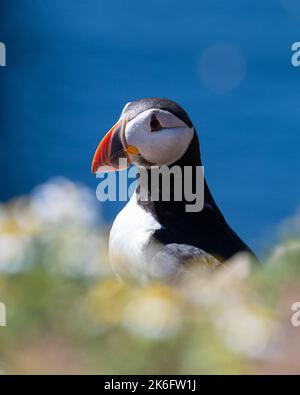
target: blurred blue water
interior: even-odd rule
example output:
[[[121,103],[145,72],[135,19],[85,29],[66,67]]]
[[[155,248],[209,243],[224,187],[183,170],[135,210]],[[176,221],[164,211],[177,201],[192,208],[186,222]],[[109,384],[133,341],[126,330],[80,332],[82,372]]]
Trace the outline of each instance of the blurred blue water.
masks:
[[[96,188],[98,181],[89,174],[93,152],[103,134],[114,124],[125,102],[139,98],[153,96],[172,98],[185,107],[197,128],[201,143],[206,175],[215,198],[231,224],[254,248],[261,249],[266,240],[274,234],[275,227],[286,217],[293,214],[299,203],[300,89],[300,70],[291,66],[291,44],[300,40],[300,8],[294,0],[247,1],[188,1],[154,0],[150,2],[133,0],[126,1],[68,0],[5,0],[0,4],[0,40],[7,45],[7,68],[0,68],[0,166],[1,170],[0,201],[20,194],[27,193],[36,185],[56,175],[62,175]],[[106,203],[103,207],[99,206],[108,222],[112,220],[121,207],[122,203]],[[220,48],[231,48],[227,55]],[[210,53],[219,53],[217,60]]]

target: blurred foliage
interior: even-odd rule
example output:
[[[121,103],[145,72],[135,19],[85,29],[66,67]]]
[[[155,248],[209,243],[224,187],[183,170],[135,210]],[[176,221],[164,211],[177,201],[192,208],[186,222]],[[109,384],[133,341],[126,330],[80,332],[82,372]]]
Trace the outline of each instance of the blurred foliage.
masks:
[[[111,271],[107,255],[108,232],[98,216],[99,207],[93,194],[84,187],[64,180],[55,180],[37,188],[29,197],[19,198],[0,207],[0,301],[5,303],[7,311],[7,327],[0,327],[0,369],[2,373],[115,374],[190,374],[213,373],[300,373],[300,329],[291,325],[291,304],[300,300],[300,258],[299,215],[287,222],[282,240],[270,254],[262,266],[252,265],[247,256],[237,256],[223,268],[215,272],[198,266],[191,267],[175,284],[152,282],[141,284],[131,281],[121,282]]]

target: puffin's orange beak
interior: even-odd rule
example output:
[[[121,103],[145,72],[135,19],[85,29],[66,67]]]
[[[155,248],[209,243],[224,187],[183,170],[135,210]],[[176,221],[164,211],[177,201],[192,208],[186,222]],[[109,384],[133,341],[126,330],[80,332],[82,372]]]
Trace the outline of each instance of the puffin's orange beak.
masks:
[[[109,172],[119,170],[126,168],[130,165],[130,161],[127,156],[124,138],[124,134],[126,125],[126,119],[121,119],[116,123],[104,137],[100,143],[95,153],[92,164],[92,174],[95,174],[97,172]],[[123,159],[121,167],[120,165],[119,159]]]

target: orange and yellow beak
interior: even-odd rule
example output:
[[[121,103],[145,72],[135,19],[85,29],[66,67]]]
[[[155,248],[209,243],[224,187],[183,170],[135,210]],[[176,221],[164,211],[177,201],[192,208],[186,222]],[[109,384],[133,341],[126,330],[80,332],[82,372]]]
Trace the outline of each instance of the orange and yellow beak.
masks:
[[[100,143],[95,153],[92,164],[92,174],[95,174],[97,172],[108,172],[125,169],[130,165],[130,160],[127,153],[126,145],[124,136],[126,125],[126,119],[121,119],[116,123],[104,137]],[[120,163],[120,159],[123,159],[121,166]]]

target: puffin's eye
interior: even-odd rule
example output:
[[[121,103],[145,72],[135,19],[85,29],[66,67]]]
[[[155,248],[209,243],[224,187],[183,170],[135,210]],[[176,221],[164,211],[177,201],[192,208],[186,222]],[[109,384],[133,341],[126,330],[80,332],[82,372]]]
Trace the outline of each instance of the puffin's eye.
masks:
[[[152,115],[150,123],[150,127],[152,132],[156,131],[160,131],[158,130],[162,129],[162,127],[159,121],[156,117],[155,115]]]

